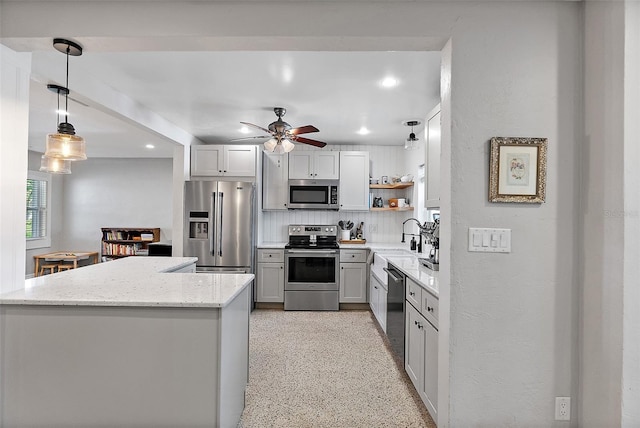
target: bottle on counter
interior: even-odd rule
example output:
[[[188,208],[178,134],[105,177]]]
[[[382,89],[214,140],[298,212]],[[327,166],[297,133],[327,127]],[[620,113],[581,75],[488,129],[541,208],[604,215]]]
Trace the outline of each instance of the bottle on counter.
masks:
[[[412,239],[410,243],[410,247],[411,251],[415,251],[416,249],[416,244],[417,246],[415,238],[416,237],[412,237]]]

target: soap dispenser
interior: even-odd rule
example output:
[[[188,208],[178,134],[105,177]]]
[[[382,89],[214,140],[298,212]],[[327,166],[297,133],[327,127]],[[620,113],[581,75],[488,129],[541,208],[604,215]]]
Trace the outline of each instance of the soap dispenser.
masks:
[[[412,237],[412,239],[410,243],[410,247],[411,251],[415,251],[416,249],[416,242],[415,237]]]

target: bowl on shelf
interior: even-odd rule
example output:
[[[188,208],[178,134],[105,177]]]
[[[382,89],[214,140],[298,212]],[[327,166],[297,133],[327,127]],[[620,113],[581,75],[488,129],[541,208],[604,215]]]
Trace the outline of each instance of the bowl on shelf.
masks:
[[[400,178],[400,181],[404,183],[411,182],[413,180],[413,176],[412,174],[408,174],[403,176]]]
[[[370,184],[377,184],[379,183],[379,179],[370,178]]]

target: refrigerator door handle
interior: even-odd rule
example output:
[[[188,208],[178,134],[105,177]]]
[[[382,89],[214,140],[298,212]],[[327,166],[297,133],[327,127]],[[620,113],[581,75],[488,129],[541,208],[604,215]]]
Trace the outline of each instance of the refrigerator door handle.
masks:
[[[209,242],[210,246],[209,251],[210,255],[215,256],[214,242],[215,244],[215,236],[217,232],[215,228],[215,223],[216,193],[213,191],[211,201],[211,211],[209,217],[209,230],[212,234],[209,238]]]
[[[222,234],[223,228],[223,198],[224,194],[223,192],[219,192],[219,205],[220,219],[219,223],[218,240],[219,244],[218,249],[218,254],[221,258],[222,256],[222,244],[223,238]]]

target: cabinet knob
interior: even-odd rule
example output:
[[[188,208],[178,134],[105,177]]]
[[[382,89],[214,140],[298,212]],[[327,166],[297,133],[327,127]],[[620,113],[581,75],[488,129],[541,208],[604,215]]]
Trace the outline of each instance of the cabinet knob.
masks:
[[[410,296],[414,296],[415,294],[415,293],[410,291],[410,293],[409,291]]]
[[[219,173],[223,172],[221,171],[223,170],[219,170]]]
[[[280,269],[283,269],[283,266],[280,266]]]
[[[413,322],[415,323],[413,324],[418,325],[418,322],[416,321]]]
[[[341,269],[344,269],[344,267],[341,267]]]
[[[269,253],[268,257],[272,257],[271,253],[270,255]]]
[[[376,289],[378,289],[378,287],[376,286],[373,287]]]
[[[227,171],[228,170],[224,170],[225,174]]]
[[[433,307],[427,307],[427,309],[430,313],[431,312],[433,311]]]

